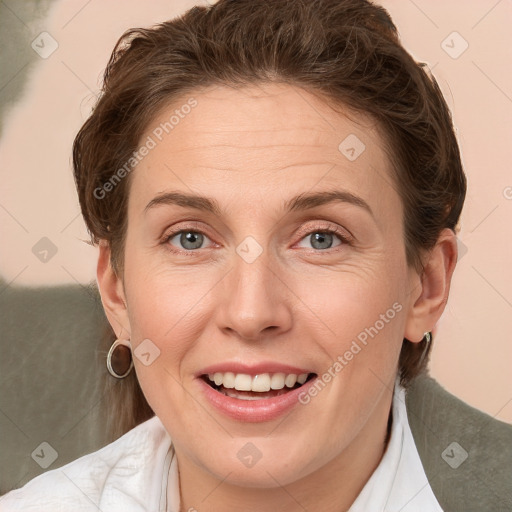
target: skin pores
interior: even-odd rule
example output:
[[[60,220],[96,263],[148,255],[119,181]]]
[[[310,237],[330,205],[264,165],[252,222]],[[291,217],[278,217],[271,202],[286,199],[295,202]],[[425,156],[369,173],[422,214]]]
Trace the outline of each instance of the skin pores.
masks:
[[[417,274],[406,265],[402,204],[394,183],[390,160],[376,125],[367,117],[338,107],[336,112],[318,97],[299,88],[277,84],[235,88],[221,86],[198,90],[162,109],[141,138],[141,144],[151,138],[156,142],[131,174],[124,274],[115,284],[121,300],[108,318],[130,338],[134,351],[146,339],[159,349],[159,356],[148,366],[134,356],[137,377],[148,401],[172,437],[178,458],[183,502],[200,510],[201,499],[211,504],[243,503],[271,501],[294,510],[294,502],[318,504],[324,487],[340,495],[336,503],[351,503],[381,459],[402,337],[419,340],[422,332],[407,333],[410,312],[421,291]],[[215,363],[238,362],[250,365],[270,361],[308,369],[321,377],[341,356],[347,363],[304,405],[299,403],[272,421],[239,421],[216,410],[204,395],[197,372]],[[150,200],[166,191],[205,196],[219,203],[219,213],[171,204],[160,204],[144,211]],[[302,210],[285,211],[285,203],[297,195],[337,190],[361,201],[336,201]],[[197,104],[182,115],[169,129],[169,119],[192,98]],[[246,242],[255,259],[249,262],[236,249]],[[319,243],[314,244],[315,233],[338,230]],[[259,461],[249,467],[242,456],[249,450]],[[177,231],[195,233],[184,247]],[[168,132],[155,131],[167,122]],[[367,343],[352,344],[367,335]],[[348,350],[354,354],[348,361],[344,355]]]

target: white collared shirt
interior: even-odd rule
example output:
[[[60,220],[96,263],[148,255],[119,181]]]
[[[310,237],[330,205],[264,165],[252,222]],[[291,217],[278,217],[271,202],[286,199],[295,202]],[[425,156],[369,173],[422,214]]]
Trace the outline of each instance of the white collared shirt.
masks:
[[[390,439],[386,450],[379,464],[349,510],[353,512],[443,512],[431,488],[425,473],[410,429],[405,402],[405,389],[396,382],[392,405],[392,423]]]
[[[170,438],[159,418],[156,416],[136,427],[116,441],[95,452],[80,458],[60,468],[49,471],[33,479],[20,489],[14,490],[0,498],[0,511],[5,512],[17,511],[60,512],[95,512],[99,510],[107,512],[179,512],[180,503],[179,480],[177,461]],[[396,383],[392,406],[393,416],[390,440],[382,460],[351,507],[350,512],[443,512],[427,479],[409,427],[405,402],[405,390]]]

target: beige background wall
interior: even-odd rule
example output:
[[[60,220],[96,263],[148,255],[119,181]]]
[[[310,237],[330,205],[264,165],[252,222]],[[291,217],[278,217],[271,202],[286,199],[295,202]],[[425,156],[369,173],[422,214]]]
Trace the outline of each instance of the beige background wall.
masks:
[[[506,0],[453,0],[440,2],[433,0],[387,0],[379,2],[388,9],[399,29],[403,42],[415,58],[428,63],[437,79],[453,112],[469,183],[468,193],[460,231],[461,254],[446,312],[437,327],[431,372],[447,389],[471,404],[504,421],[512,422],[512,175],[510,164],[512,160],[512,37],[510,31],[512,20],[512,3]],[[40,284],[87,283],[95,279],[96,250],[82,241],[88,238],[80,214],[69,163],[71,146],[75,133],[88,115],[98,90],[100,77],[115,42],[124,30],[133,26],[147,26],[169,18],[198,2],[161,0],[148,2],[112,0],[108,2],[77,0],[46,2],[17,2],[10,0],[2,4],[2,15],[10,29],[29,34],[35,49],[9,47],[8,34],[2,33],[3,50],[11,54],[0,82],[0,101],[3,107],[2,134],[0,141],[0,274],[11,286],[35,286]],[[33,252],[35,244],[49,251],[47,263],[39,260]]]

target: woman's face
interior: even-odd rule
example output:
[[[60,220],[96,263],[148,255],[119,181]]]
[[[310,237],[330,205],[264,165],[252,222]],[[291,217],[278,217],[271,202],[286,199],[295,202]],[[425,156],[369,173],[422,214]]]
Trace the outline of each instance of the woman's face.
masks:
[[[393,181],[390,161],[375,125],[359,113],[349,118],[302,89],[275,84],[234,89],[223,86],[198,91],[162,110],[139,142],[149,149],[131,175],[123,293],[128,308],[118,319],[131,339],[137,376],[146,398],[172,437],[180,463],[217,479],[259,487],[289,484],[349,454],[355,445],[371,446],[372,439],[383,440],[403,336],[418,340],[422,334],[410,326],[409,313],[419,292],[418,277],[406,264],[402,204]],[[316,374],[298,389],[293,387],[294,375]],[[226,384],[223,392],[209,386],[207,374]],[[284,391],[235,391],[233,385],[245,390],[284,386]]]

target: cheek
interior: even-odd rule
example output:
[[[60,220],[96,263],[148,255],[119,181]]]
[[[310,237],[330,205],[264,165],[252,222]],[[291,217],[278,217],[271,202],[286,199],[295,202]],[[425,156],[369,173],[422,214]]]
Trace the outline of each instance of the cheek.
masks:
[[[190,406],[187,402],[188,394],[184,391],[191,377],[191,371],[196,369],[187,366],[187,356],[194,351],[195,345],[200,338],[203,330],[202,319],[204,307],[200,300],[207,291],[198,279],[194,280],[192,286],[187,276],[170,274],[145,272],[144,279],[133,278],[126,291],[128,299],[134,361],[138,381],[150,406],[161,418],[174,417],[178,411],[186,410]],[[154,351],[158,356],[147,365],[147,359],[139,355]]]
[[[378,302],[371,303],[370,296],[363,307],[355,307],[353,303],[342,301],[339,305],[341,312],[332,312],[332,324],[336,337],[327,338],[323,348],[330,358],[329,366],[325,370],[338,374],[343,373],[344,387],[351,382],[355,386],[365,386],[371,372],[379,376],[386,382],[395,373],[397,360],[402,342],[404,320],[403,319],[403,306],[397,301],[393,301],[390,297]]]
[[[134,279],[127,290],[132,339],[137,345],[142,339],[149,338],[172,360],[179,360],[181,355],[188,349],[188,345],[199,334],[200,324],[198,317],[205,306],[201,302],[207,300],[208,283],[197,279],[190,279],[185,275],[160,272],[150,275],[139,281]]]
[[[343,411],[342,416],[351,417],[355,413],[354,404],[358,404],[356,408],[362,415],[365,408],[370,408],[381,392],[385,382],[392,386],[396,372],[406,319],[402,275],[406,270],[405,264],[387,263],[374,267],[372,272],[338,275],[336,281],[324,287],[321,293],[316,286],[307,286],[320,322],[310,314],[311,322],[311,334],[320,346],[321,351],[327,356],[322,380],[328,385],[327,393],[338,406],[331,411],[333,424],[338,424],[337,415]],[[343,397],[357,395],[357,400],[346,401]]]
[[[345,342],[354,338],[376,324],[379,331],[390,331],[391,325],[398,332],[403,324],[401,311],[405,311],[403,281],[406,275],[405,265],[384,260],[379,262],[372,262],[372,265],[358,266],[338,272],[295,278],[294,286],[297,296],[304,298],[303,318],[318,326],[319,333],[325,333],[324,339],[331,349],[342,348],[341,339]]]
[[[187,388],[197,368],[191,362],[198,349],[198,344],[206,338],[205,331],[216,309],[215,298],[215,286],[223,276],[213,270],[208,271],[163,263],[161,257],[151,257],[141,252],[129,255],[126,262],[126,289],[135,368],[140,385],[148,401],[154,410],[164,415],[186,407],[187,394],[182,391]],[[137,354],[141,352],[148,339],[151,343],[149,347],[155,346],[158,357],[147,367],[143,358],[138,359]]]
[[[129,311],[131,332],[136,341],[144,337],[153,338],[157,341],[165,341],[175,345],[181,337],[177,334],[186,326],[190,327],[188,316],[198,302],[201,296],[207,292],[209,283],[206,279],[199,279],[198,273],[193,271],[192,267],[180,266],[173,265],[167,255],[163,246],[147,248],[143,247],[136,239],[138,235],[128,230],[125,257],[125,286]]]

